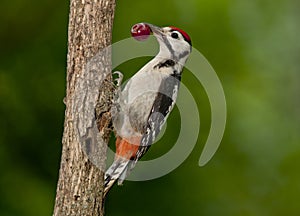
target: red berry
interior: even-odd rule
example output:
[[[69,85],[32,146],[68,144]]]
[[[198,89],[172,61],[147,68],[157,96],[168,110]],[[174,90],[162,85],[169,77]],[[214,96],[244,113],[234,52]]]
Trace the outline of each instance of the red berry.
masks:
[[[139,24],[135,24],[131,29],[131,34],[136,40],[143,41],[147,39],[151,33],[151,29],[150,28],[147,24],[141,23],[137,23]]]

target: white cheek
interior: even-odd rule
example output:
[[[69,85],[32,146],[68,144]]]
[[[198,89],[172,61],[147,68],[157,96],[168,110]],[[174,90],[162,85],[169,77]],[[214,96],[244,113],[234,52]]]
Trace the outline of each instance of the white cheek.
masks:
[[[176,44],[175,42],[173,48],[174,46],[174,50],[176,50],[176,53],[180,53],[186,49],[186,48],[185,44],[180,41],[176,41],[178,42]]]

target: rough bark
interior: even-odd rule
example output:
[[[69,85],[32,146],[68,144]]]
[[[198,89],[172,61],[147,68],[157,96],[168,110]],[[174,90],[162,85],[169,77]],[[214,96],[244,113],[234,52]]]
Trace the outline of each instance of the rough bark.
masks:
[[[111,44],[111,36],[113,21],[115,4],[115,0],[71,0],[70,5],[70,10],[68,36],[67,86],[65,102],[66,106],[65,114],[64,131],[62,142],[62,151],[61,162],[57,187],[55,204],[53,216],[86,215],[95,216],[104,215],[103,204],[103,173],[98,166],[104,167],[106,150],[106,146],[109,138],[109,102],[112,90],[108,85],[103,85],[99,86],[98,111],[98,126],[101,137],[101,142],[97,144],[99,148],[96,156],[100,158],[99,161],[100,165],[91,162],[91,158],[87,156],[86,151],[82,146],[79,133],[77,128],[78,122],[81,117],[80,113],[76,113],[74,107],[78,106],[76,99],[81,92],[76,87],[80,82],[84,83],[87,76],[82,76],[82,74],[90,72],[86,68],[87,63],[101,50]],[[103,64],[98,65],[98,70],[93,73],[105,76],[110,74],[110,53],[102,58]],[[110,75],[105,81],[111,82]]]

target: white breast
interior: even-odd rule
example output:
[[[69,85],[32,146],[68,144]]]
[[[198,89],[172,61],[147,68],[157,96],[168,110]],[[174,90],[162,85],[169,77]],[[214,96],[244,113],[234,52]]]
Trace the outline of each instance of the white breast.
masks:
[[[126,98],[125,97],[126,103],[130,104],[134,103],[135,99],[140,96],[146,94],[153,93],[157,93],[159,89],[159,87],[163,78],[163,74],[159,73],[160,72],[146,71],[140,71],[140,72],[133,76],[127,84],[125,88],[122,92]]]
[[[129,80],[120,95],[120,108],[118,113],[114,119],[114,126],[119,136],[126,138],[135,137],[141,135],[141,131],[142,125],[147,125],[147,119],[160,86],[163,78],[164,79],[167,75],[168,77],[170,72],[163,69],[159,70],[155,70],[153,69],[157,62],[154,59],[148,63]]]

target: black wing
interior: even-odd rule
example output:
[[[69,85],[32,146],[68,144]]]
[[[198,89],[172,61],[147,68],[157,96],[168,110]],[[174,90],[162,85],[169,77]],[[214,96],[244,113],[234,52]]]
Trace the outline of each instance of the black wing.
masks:
[[[169,114],[173,108],[176,101],[177,95],[179,89],[181,76],[180,74],[176,74],[168,77],[163,80],[160,86],[159,91],[156,97],[150,113],[148,119],[146,131],[141,140],[140,146],[138,151],[136,155],[134,166],[137,161],[145,154],[153,143],[160,132]]]

